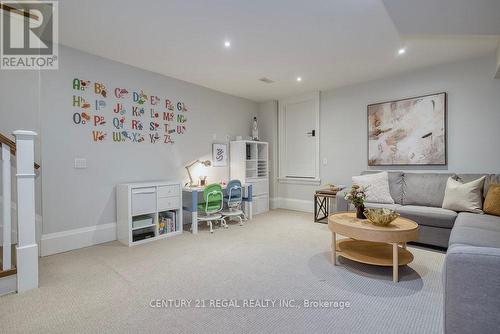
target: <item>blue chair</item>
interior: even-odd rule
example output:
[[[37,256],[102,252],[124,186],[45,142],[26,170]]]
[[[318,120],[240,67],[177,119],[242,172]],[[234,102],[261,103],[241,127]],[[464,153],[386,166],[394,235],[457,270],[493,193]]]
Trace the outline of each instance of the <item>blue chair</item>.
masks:
[[[243,220],[242,215],[244,218],[244,213],[241,209],[241,206],[243,198],[243,191],[241,183],[239,180],[232,180],[228,182],[226,189],[227,196],[224,198],[224,202],[227,208],[221,212],[224,220],[227,217],[229,221],[233,218],[238,218],[240,222],[240,225],[243,225]]]

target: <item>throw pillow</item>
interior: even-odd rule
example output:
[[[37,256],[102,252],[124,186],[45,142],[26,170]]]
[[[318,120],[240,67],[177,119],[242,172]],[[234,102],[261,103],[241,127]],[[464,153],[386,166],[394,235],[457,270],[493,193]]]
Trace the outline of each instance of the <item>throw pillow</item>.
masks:
[[[394,201],[390,194],[388,176],[388,172],[380,172],[382,173],[369,174],[358,176],[352,177],[352,183],[358,185],[367,187],[366,192],[367,197],[365,202],[377,203],[390,204],[394,204]]]
[[[493,215],[500,216],[500,184],[491,184],[490,183],[488,192],[485,199],[484,206],[483,208],[485,213]]]
[[[450,177],[447,182],[442,208],[452,210],[459,212],[463,211],[475,213],[483,213],[482,208],[482,191],[485,179],[484,176],[476,180],[467,183],[463,183]]]

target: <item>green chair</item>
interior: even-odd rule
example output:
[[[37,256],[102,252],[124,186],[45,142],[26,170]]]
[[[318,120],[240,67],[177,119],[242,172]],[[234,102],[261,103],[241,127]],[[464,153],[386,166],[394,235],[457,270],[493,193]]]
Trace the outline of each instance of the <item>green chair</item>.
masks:
[[[198,204],[198,221],[206,221],[210,229],[210,233],[213,233],[213,221],[219,221],[222,227],[228,227],[220,212],[223,208],[223,195],[222,188],[220,184],[210,184],[204,189],[203,194],[203,198],[204,202]]]

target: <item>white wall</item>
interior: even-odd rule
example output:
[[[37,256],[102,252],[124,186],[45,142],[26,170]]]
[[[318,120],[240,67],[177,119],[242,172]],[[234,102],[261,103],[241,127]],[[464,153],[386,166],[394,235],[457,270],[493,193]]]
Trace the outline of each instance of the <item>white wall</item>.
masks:
[[[2,119],[0,129],[4,133],[19,128],[33,129],[41,134],[38,138],[37,155],[41,160],[43,230],[42,235],[42,255],[109,240],[115,237],[114,225],[116,221],[115,204],[115,185],[119,183],[152,180],[185,180],[186,176],[183,165],[197,158],[211,158],[211,145],[216,134],[216,142],[226,142],[226,136],[249,135],[251,121],[258,111],[257,103],[184,82],[61,46],[59,56],[59,71],[42,71],[39,86],[37,72],[3,72],[0,77]],[[184,101],[189,108],[186,134],[177,137],[174,145],[142,143],[113,143],[111,138],[102,143],[93,143],[90,134],[90,129],[73,124],[72,90],[72,78],[103,82],[108,87],[126,87],[132,89],[140,89],[160,97]],[[228,167],[212,167],[203,171],[213,183],[228,178]],[[73,169],[75,157],[87,158],[88,169]]]
[[[225,136],[248,135],[252,117],[258,113],[262,139],[271,142],[271,160],[276,167],[277,110],[276,101],[258,105],[250,101],[135,68],[61,46],[59,70],[38,72],[24,71],[3,71],[0,77],[0,132],[7,133],[19,128],[32,129],[40,133],[36,143],[36,159],[42,163],[42,175],[36,180],[43,196],[43,207],[38,195],[38,213],[43,212],[43,243],[52,243],[84,231],[95,233],[98,241],[99,226],[111,226],[116,221],[114,187],[116,183],[158,179],[181,179],[185,177],[183,166],[188,161],[201,157],[210,157],[213,134],[217,135],[217,141],[225,141]],[[492,70],[496,64],[496,54],[486,57],[436,66],[375,81],[321,93],[321,159],[328,158],[328,166],[321,166],[322,183],[349,183],[351,176],[367,168],[366,153],[366,104],[443,91],[448,92],[448,170],[459,172],[500,172],[500,157],[494,148],[500,141],[500,81],[492,79]],[[93,144],[88,136],[88,131],[72,124],[71,81],[75,76],[90,80],[100,80],[112,86],[125,86],[155,92],[161,96],[184,100],[190,107],[188,132],[172,146],[103,143]],[[312,196],[316,186],[271,183],[271,197],[279,199],[281,206],[302,209],[312,208]],[[227,178],[228,168],[209,168],[212,182]],[[89,169],[79,170],[73,169],[74,157],[87,157]]]
[[[365,83],[324,92],[321,95],[320,131],[321,159],[327,158],[328,166],[321,165],[321,183],[350,184],[351,176],[367,169],[367,157],[366,108],[368,104],[445,91],[448,95],[448,167],[441,168],[454,172],[485,172],[500,173],[500,156],[495,148],[500,142],[500,81],[494,79],[492,74],[496,64],[496,55],[492,54],[488,56],[454,63],[444,64]],[[312,208],[312,200],[315,186],[279,184],[277,196],[298,208]]]
[[[495,77],[496,79],[500,79],[500,42],[497,50],[497,62],[496,73]]]
[[[0,74],[0,133],[14,140],[12,132],[19,129],[26,130],[32,130],[39,133],[40,129],[39,104],[39,71],[22,71],[2,70]],[[41,219],[42,203],[41,199],[42,185],[40,171],[36,171],[35,188],[37,222],[36,226],[37,230],[37,239],[41,234]],[[16,231],[17,215],[15,208],[16,194],[16,180],[15,157],[11,157],[11,163],[12,167],[11,172],[12,179],[11,180],[13,193],[12,198],[12,214],[14,231]],[[40,162],[41,141],[39,135],[35,139],[35,161]],[[13,241],[17,240],[14,232]],[[0,177],[0,188],[2,182]],[[0,204],[2,201],[0,194]]]
[[[269,174],[270,185],[269,196],[272,200],[277,192],[277,184],[276,180],[277,174],[277,124],[277,119],[278,101],[267,101],[269,102],[260,103],[258,115],[259,135],[261,140],[269,142]]]

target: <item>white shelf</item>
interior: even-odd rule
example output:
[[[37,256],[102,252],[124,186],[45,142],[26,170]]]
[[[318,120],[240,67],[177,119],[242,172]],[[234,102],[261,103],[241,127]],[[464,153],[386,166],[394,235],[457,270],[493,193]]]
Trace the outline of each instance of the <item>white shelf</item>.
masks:
[[[171,232],[163,234],[159,234],[157,238],[160,239],[162,239],[174,236],[181,234],[182,234],[182,231],[173,231],[175,232]]]
[[[232,141],[230,144],[230,179],[239,179],[242,183],[252,184],[253,188],[253,213],[258,214],[269,210],[269,155],[268,142],[252,141],[243,141]]]
[[[117,224],[118,240],[123,243],[129,246],[133,246],[178,235],[182,233],[182,219],[183,215],[182,208],[182,187],[180,182],[156,181],[158,182],[129,183],[117,185]],[[171,212],[175,220],[175,231],[167,233],[160,234],[159,216],[164,212]],[[137,227],[133,227],[133,217],[148,215],[152,218],[153,223],[145,226]],[[134,241],[134,233],[139,230],[143,230],[152,234],[150,237]]]
[[[141,229],[144,229],[152,227],[154,227],[157,225],[154,223],[152,224],[140,227],[134,227],[130,229],[133,231]]]

